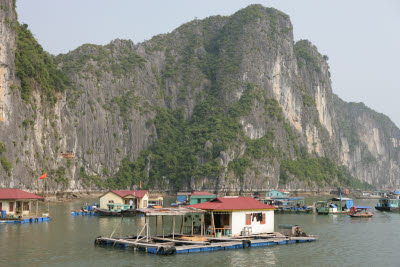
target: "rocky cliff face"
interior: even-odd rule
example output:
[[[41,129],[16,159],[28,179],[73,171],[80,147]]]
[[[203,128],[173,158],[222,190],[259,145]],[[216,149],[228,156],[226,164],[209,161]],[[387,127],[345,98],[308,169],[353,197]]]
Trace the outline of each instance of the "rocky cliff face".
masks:
[[[28,76],[32,89],[28,96],[25,89],[26,81],[17,75],[25,65],[15,64],[15,58],[25,46],[18,42],[21,38],[12,1],[5,1],[1,9],[0,38],[0,130],[0,148],[2,158],[1,185],[36,190],[60,191],[89,190],[107,186],[123,188],[135,186],[141,181],[149,188],[172,189],[203,189],[221,191],[251,191],[278,187],[290,189],[312,189],[355,184],[353,176],[362,181],[381,186],[397,185],[399,174],[399,130],[388,118],[369,109],[361,104],[345,103],[332,93],[329,68],[325,59],[310,42],[304,40],[294,43],[291,23],[288,16],[274,9],[252,5],[228,17],[215,16],[185,24],[169,34],[159,35],[144,43],[134,44],[130,41],[116,40],[105,46],[86,44],[67,54],[51,57],[43,56],[45,62],[53,61],[69,81],[65,90],[56,90],[50,96],[40,76]],[[44,170],[50,174],[46,181],[38,181],[38,177]],[[51,76],[55,71],[45,64],[43,68]]]

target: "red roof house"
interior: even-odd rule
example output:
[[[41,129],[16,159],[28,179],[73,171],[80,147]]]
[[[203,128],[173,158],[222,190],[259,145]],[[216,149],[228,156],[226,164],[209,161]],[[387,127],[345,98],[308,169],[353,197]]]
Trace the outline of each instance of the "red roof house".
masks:
[[[123,197],[130,196],[134,196],[139,198],[143,198],[148,192],[147,190],[112,190],[110,191],[119,196],[125,198]]]
[[[19,189],[13,188],[14,189],[6,188],[0,188],[0,200],[9,200],[28,199],[45,199],[42,197]]]
[[[251,197],[235,197],[228,196],[224,197],[218,197],[208,202],[191,205],[189,207],[205,210],[210,213],[210,220],[211,222],[208,229],[208,234],[215,235],[245,235],[252,234],[269,233],[274,231],[274,213],[275,207],[271,205],[267,205]]]
[[[148,208],[148,190],[111,190],[100,197],[100,208],[105,209],[115,208],[119,209],[134,208]]]
[[[15,188],[11,189],[9,188],[0,188],[0,211],[5,210],[7,215],[18,215],[27,216],[30,214],[31,202],[32,200],[36,200],[36,201],[44,199],[43,197]]]
[[[273,210],[276,208],[271,205],[267,205],[251,197],[232,197],[226,196],[228,197],[218,197],[208,202],[198,204],[190,205],[189,207],[211,211],[229,211],[250,210]]]

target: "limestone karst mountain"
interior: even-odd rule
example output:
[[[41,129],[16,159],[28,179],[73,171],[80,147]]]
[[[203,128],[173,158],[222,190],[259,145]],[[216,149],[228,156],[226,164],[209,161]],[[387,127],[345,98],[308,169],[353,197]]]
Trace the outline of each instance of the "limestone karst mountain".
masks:
[[[333,94],[327,57],[320,54],[315,46],[305,39],[294,43],[291,21],[287,15],[275,9],[253,4],[227,17],[215,16],[186,23],[170,33],[156,36],[142,43],[135,44],[130,41],[117,39],[105,46],[86,44],[68,53],[55,56],[47,54],[35,40],[27,27],[18,23],[13,0],[2,1],[0,12],[0,149],[1,156],[0,185],[41,191],[45,185],[36,178],[46,171],[50,174],[45,184],[50,191],[94,190],[100,187],[128,188],[141,183],[148,188],[171,189],[203,189],[221,191],[252,191],[275,187],[297,189],[331,188],[340,185],[357,187],[368,186],[364,182],[379,186],[393,186],[398,184],[400,171],[399,154],[400,131],[387,117],[357,103],[346,103]]]

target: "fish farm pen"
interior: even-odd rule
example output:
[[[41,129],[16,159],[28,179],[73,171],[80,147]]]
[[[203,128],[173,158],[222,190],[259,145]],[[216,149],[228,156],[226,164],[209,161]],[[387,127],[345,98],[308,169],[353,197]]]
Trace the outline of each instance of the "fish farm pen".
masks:
[[[123,248],[128,248],[153,254],[165,255],[182,253],[205,252],[266,246],[289,244],[317,241],[318,237],[301,233],[296,234],[295,229],[301,229],[296,226],[287,226],[284,233],[277,232],[258,234],[249,234],[241,236],[227,236],[221,237],[215,235],[215,231],[206,230],[204,216],[207,211],[188,207],[181,207],[179,208],[170,208],[154,209],[150,208],[142,209],[137,209],[135,212],[137,216],[145,217],[145,224],[139,233],[135,235],[123,237],[113,237],[116,230],[122,225],[124,214],[121,218],[120,222],[109,237],[98,236],[95,240],[95,245],[116,247]],[[194,235],[195,229],[192,218],[191,227],[184,226],[185,216],[198,213],[201,217],[201,224],[197,229],[201,230]],[[162,234],[158,232],[158,224],[156,219],[155,235],[150,237],[150,217],[156,218],[161,216],[161,222]],[[165,234],[163,225],[165,218],[172,220],[172,226],[171,233]],[[180,229],[180,233],[175,233],[175,226],[176,216],[182,217],[182,223]],[[210,216],[213,218],[212,211]]]

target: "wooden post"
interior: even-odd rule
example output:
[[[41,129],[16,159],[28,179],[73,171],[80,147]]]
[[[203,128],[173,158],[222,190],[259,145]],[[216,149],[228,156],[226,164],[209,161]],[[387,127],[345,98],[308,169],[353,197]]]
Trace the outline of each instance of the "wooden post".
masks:
[[[145,216],[146,220],[146,225],[147,229],[146,234],[146,240],[148,243],[149,233],[149,218],[146,217],[148,216]]]
[[[174,240],[175,230],[175,215],[173,215],[173,220],[172,229],[173,227],[172,236]]]
[[[204,234],[204,213],[202,213],[201,218],[201,236],[205,235]]]
[[[164,231],[163,218],[165,216],[161,216],[161,220],[162,230],[163,239],[164,237]]]
[[[213,212],[211,212],[211,218],[212,228],[214,235],[215,238],[216,236],[215,228],[214,217]]]
[[[194,229],[194,217],[192,213],[191,215],[191,234],[193,237]]]
[[[156,225],[155,229],[156,227],[155,232],[155,236],[157,236],[158,224],[158,216],[155,216],[156,224]]]
[[[36,200],[36,217],[38,217],[38,200]]]
[[[147,215],[145,215],[144,218],[144,226],[146,227],[146,241],[149,242],[149,235],[147,233],[149,231],[149,227],[147,225]]]
[[[50,218],[50,211],[49,202],[51,201],[48,201],[48,215]]]
[[[184,219],[185,215],[182,215],[181,227],[180,232],[183,236],[184,233]]]

